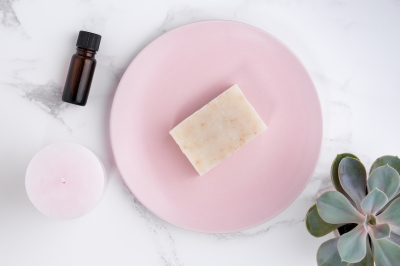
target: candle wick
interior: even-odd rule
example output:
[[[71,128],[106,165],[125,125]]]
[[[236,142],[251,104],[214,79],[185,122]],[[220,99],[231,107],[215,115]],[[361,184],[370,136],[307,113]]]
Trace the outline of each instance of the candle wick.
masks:
[[[66,182],[64,178],[61,178],[61,180],[65,185]]]

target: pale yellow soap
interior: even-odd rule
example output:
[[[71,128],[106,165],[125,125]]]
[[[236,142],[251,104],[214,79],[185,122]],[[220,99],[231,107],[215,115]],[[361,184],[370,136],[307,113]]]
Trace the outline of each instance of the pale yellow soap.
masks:
[[[238,86],[234,85],[223,93],[186,119],[169,132],[183,152],[200,175],[204,174],[236,151],[245,144],[260,134],[268,128],[253,107],[247,100]]]

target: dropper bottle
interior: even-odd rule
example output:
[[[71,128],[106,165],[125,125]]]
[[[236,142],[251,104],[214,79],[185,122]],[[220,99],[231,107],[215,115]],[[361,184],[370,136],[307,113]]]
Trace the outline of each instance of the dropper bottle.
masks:
[[[62,97],[62,101],[78,105],[85,106],[87,101],[96,65],[95,55],[99,48],[101,37],[100,35],[84,31],[80,31],[76,45],[77,47],[77,52],[72,56],[66,81]]]

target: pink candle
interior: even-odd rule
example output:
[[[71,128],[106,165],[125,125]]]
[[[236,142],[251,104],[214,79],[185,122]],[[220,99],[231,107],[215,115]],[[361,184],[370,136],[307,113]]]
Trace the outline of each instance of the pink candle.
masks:
[[[69,142],[59,142],[45,147],[36,154],[31,161],[27,169],[25,182],[28,195],[35,207],[44,214],[50,217],[58,219],[71,219],[79,217],[85,214],[94,208],[101,198],[105,190],[106,184],[106,173],[103,165],[99,159],[92,151],[81,145]]]

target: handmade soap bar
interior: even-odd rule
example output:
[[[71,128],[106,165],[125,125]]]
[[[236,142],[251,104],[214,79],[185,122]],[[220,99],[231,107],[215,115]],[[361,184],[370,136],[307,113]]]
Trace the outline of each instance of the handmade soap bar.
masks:
[[[245,144],[267,129],[267,127],[250,103],[247,100],[238,86],[234,85],[223,93],[186,119],[170,131],[171,135],[197,171],[201,176],[207,172]]]

